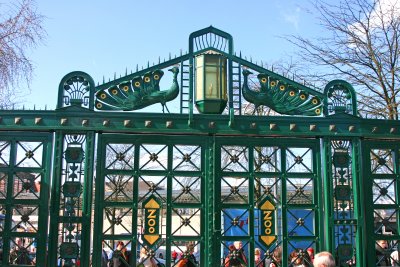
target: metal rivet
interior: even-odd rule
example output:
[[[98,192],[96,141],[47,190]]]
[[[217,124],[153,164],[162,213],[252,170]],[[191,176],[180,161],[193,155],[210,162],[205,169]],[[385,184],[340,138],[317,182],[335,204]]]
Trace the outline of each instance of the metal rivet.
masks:
[[[391,134],[396,133],[396,128],[391,128],[390,131]]]
[[[348,127],[349,132],[354,132],[355,130],[355,126],[351,125]]]
[[[63,125],[66,125],[68,121],[68,119],[66,118],[62,118],[60,122],[62,126]]]
[[[129,127],[131,123],[131,121],[129,120],[124,120],[124,127]]]
[[[167,121],[166,124],[166,128],[172,128],[173,126],[173,122],[171,121]]]
[[[309,126],[309,130],[311,131],[315,131],[316,129],[316,125],[312,124]]]
[[[372,133],[376,133],[378,131],[378,127],[373,127],[372,129]]]
[[[290,131],[292,131],[296,130],[297,126],[296,124],[290,124]]]
[[[38,117],[39,118],[35,118],[35,124],[40,124],[42,122],[42,118]]]
[[[250,127],[251,129],[255,129],[257,126],[257,124],[253,122],[253,123],[250,124]]]
[[[20,117],[16,117],[15,120],[15,124],[20,124],[22,122],[22,118]]]
[[[145,127],[147,128],[151,128],[152,126],[152,121],[145,121]]]
[[[82,126],[87,126],[89,124],[89,120],[85,119],[83,119],[82,122]]]
[[[103,126],[109,126],[110,122],[110,120],[104,120],[103,122]]]
[[[330,125],[329,127],[329,131],[334,132],[332,131],[336,131],[336,125]]]
[[[277,124],[273,123],[271,123],[270,126],[270,130],[274,130],[277,129]]]
[[[215,128],[216,124],[215,122],[209,122],[209,123],[208,127],[211,128]]]

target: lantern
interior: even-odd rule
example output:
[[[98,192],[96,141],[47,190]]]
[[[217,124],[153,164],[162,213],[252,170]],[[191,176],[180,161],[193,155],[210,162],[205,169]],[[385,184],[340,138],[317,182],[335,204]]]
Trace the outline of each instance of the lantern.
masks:
[[[197,109],[200,113],[211,114],[221,114],[225,108],[227,103],[227,83],[226,58],[219,54],[201,54],[195,58],[195,101]]]

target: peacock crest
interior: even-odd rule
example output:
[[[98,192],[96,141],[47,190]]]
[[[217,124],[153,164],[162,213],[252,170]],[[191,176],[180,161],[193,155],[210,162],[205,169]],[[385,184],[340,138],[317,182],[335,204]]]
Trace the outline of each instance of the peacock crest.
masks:
[[[311,94],[305,90],[301,90],[292,85],[271,77],[264,73],[257,74],[257,78],[259,81],[260,87],[260,91],[258,92],[251,90],[248,85],[248,77],[251,73],[248,69],[243,70],[244,81],[242,91],[244,99],[253,104],[257,107],[263,105],[267,106],[281,114],[292,115],[319,116],[322,111],[322,102],[320,97]]]
[[[158,69],[154,71],[148,72],[142,76],[135,77],[131,80],[114,85],[106,89],[102,89],[96,93],[95,107],[99,110],[121,110],[128,111],[141,109],[156,103],[161,103],[164,113],[164,107],[166,107],[166,103],[176,98],[179,93],[179,86],[177,80],[177,76],[179,72],[179,67],[174,67],[168,70],[173,73],[173,84],[169,89],[160,91],[160,81],[164,73],[163,71]]]

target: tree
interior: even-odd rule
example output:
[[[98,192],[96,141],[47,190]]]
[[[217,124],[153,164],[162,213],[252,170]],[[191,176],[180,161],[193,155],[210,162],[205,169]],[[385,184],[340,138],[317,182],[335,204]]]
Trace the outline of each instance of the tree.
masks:
[[[44,17],[38,13],[35,8],[35,4],[34,0],[23,0],[19,3],[13,6],[0,5],[1,10],[0,21],[0,107],[4,108],[8,108],[15,102],[19,92],[15,89],[19,86],[22,81],[26,82],[28,85],[31,80],[34,66],[28,56],[29,49],[36,47],[44,40],[46,33],[42,25]]]
[[[347,81],[353,85],[358,93],[360,113],[365,116],[395,120],[399,120],[399,110],[398,112],[400,85],[399,59],[400,49],[399,39],[400,35],[400,7],[395,0],[392,4],[382,0],[343,0],[336,4],[330,4],[318,0],[313,4],[319,15],[320,22],[326,35],[313,40],[300,36],[290,36],[286,38],[299,48],[299,57],[304,64],[311,64],[313,72],[306,73],[303,77],[308,81],[313,82],[317,81],[326,83],[330,80],[339,78]]]

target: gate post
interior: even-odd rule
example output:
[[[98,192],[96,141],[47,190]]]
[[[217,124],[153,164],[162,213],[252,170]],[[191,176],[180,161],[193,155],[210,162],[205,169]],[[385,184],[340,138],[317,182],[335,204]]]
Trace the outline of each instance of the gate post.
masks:
[[[58,266],[58,257],[66,261],[66,264],[72,264],[73,260],[80,260],[82,266],[90,266],[90,241],[92,200],[95,133],[91,131],[85,134],[67,133],[63,131],[57,131],[55,141],[55,157],[52,187],[52,196],[50,224],[49,249],[49,266]]]
[[[205,214],[204,218],[205,230],[204,240],[203,244],[205,249],[205,253],[200,255],[205,258],[200,260],[206,264],[203,266],[220,266],[219,259],[219,253],[217,253],[216,249],[219,248],[221,229],[216,229],[216,227],[221,225],[220,221],[220,217],[219,208],[220,204],[216,196],[218,196],[217,187],[215,183],[215,155],[216,149],[215,136],[211,137],[213,138],[208,138],[205,154],[204,190],[205,198]]]
[[[364,207],[363,203],[364,197],[361,182],[362,172],[360,138],[354,138],[341,139],[331,138],[324,138],[322,142],[323,150],[323,154],[324,180],[323,184],[324,190],[323,194],[324,200],[324,221],[325,229],[321,229],[320,234],[326,233],[322,249],[330,251],[334,256],[338,265],[356,261],[357,266],[364,266],[363,260],[365,256],[363,249],[364,230]]]
[[[353,173],[353,188],[355,213],[355,217],[357,220],[356,250],[355,252],[357,261],[356,262],[357,266],[366,266],[366,262],[364,262],[367,256],[367,251],[364,246],[368,243],[366,242],[365,229],[365,202],[366,200],[364,192],[362,180],[364,176],[363,165],[364,167],[363,161],[367,160],[368,157],[364,156],[364,158],[362,152],[361,139],[359,138],[355,138],[352,140],[353,146],[353,159],[352,163]]]

